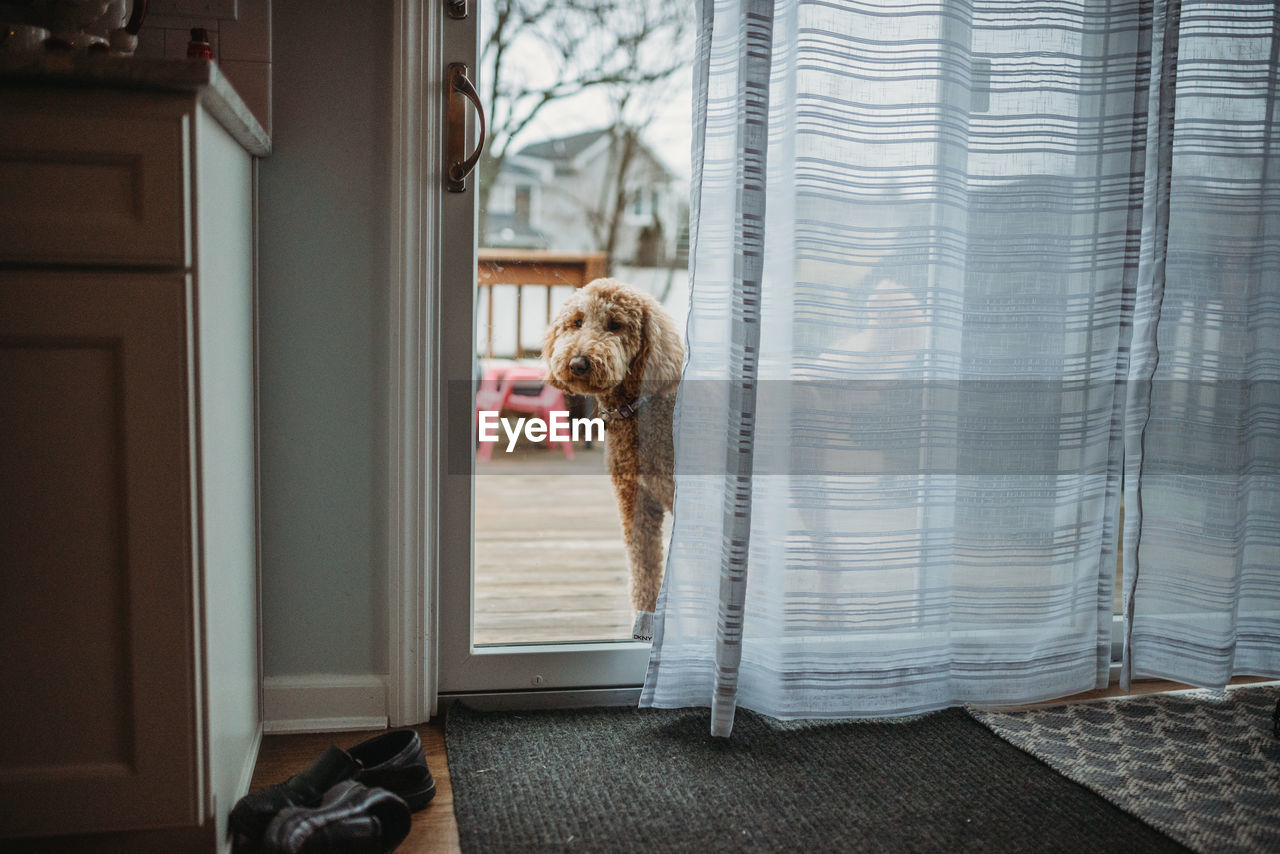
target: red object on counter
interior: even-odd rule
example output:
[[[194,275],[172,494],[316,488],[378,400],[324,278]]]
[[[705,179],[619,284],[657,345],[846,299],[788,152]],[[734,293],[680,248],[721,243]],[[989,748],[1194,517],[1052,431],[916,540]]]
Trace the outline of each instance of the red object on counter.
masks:
[[[190,59],[203,59],[212,60],[213,58],[211,46],[208,39],[208,34],[206,28],[191,28],[191,38],[188,45],[187,56]]]

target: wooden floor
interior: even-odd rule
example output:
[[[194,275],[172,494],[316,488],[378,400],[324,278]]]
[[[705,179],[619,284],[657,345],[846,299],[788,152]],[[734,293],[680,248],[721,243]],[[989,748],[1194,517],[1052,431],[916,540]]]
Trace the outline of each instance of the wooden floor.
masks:
[[[438,719],[416,727],[421,736],[429,767],[437,783],[437,794],[427,808],[414,815],[411,832],[398,851],[408,854],[458,854],[460,850],[458,829],[453,810],[453,799],[444,742],[443,721]],[[264,738],[251,785],[253,789],[282,780],[306,768],[331,744],[349,747],[378,732],[349,732],[324,734],[269,735]],[[1133,684],[1130,694],[1186,689],[1184,685],[1162,681],[1147,681]],[[1049,703],[1073,702],[1122,695],[1117,684],[1103,690],[1089,692]],[[1268,680],[1244,677],[1232,681],[1237,684]]]
[[[498,448],[488,462],[478,461],[474,480],[475,644],[495,644],[630,639],[633,615],[629,601],[627,561],[611,483],[604,468],[604,446],[597,443],[590,449],[579,443],[572,461],[552,446],[524,445],[509,454]]]

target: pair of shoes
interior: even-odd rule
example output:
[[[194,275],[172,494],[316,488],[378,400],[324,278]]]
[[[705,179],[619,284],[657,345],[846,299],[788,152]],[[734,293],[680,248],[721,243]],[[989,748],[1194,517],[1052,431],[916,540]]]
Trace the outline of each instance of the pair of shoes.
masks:
[[[427,765],[419,736],[412,728],[390,731],[367,740],[346,751],[331,745],[312,766],[284,781],[248,794],[237,802],[230,815],[229,826],[238,851],[254,851],[259,849],[269,825],[284,810],[295,807],[308,808],[319,807],[330,791],[341,782],[352,780],[367,788],[386,790],[404,802],[409,811],[416,811],[425,807],[435,795],[436,787]]]
[[[411,822],[410,809],[405,801],[391,792],[380,788],[369,788],[353,779],[339,783],[327,791],[317,807],[289,807],[278,813],[268,826],[263,839],[264,849],[273,854],[380,854],[394,850],[408,835]]]

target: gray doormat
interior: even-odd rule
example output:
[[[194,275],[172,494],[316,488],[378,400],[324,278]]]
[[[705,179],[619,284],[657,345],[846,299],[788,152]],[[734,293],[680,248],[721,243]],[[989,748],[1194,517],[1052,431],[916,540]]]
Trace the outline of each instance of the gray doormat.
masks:
[[[999,738],[958,708],[902,723],[819,722],[788,724],[739,710],[731,740],[710,738],[708,710],[603,709],[526,712],[478,712],[457,704],[447,712],[446,743],[455,810],[463,852],[715,852],[898,851],[1065,852],[1096,851],[1152,852],[1187,851],[1181,845]]]
[[[971,714],[1003,738],[1195,850],[1203,852],[1280,852],[1280,742],[1272,735],[1272,717],[1280,691],[1280,685],[1234,687],[1226,693],[1202,691],[1128,697],[1009,712],[973,710]]]

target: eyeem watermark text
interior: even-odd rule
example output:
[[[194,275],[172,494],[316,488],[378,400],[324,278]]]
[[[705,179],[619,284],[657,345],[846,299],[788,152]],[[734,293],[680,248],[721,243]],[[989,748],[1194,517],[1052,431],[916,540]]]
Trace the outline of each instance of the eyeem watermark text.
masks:
[[[549,421],[538,418],[517,418],[513,427],[510,419],[500,417],[499,411],[480,410],[478,414],[478,426],[479,442],[500,442],[498,431],[499,424],[509,440],[505,451],[512,452],[521,434],[530,442],[604,441],[605,432],[604,418],[570,418],[568,411],[551,411]]]

